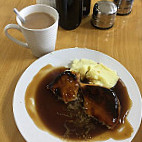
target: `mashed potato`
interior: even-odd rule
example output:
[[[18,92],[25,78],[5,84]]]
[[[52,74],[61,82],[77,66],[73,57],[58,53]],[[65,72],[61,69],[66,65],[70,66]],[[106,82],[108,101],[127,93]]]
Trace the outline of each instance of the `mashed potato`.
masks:
[[[82,80],[86,78],[88,81],[89,79],[89,83],[92,83],[96,85],[108,88],[112,88],[117,82],[119,78],[116,72],[105,66],[101,63],[100,64],[93,61],[94,60],[84,59],[80,59],[82,60],[75,59],[72,64],[71,66],[71,70],[76,72],[80,73],[81,79]]]

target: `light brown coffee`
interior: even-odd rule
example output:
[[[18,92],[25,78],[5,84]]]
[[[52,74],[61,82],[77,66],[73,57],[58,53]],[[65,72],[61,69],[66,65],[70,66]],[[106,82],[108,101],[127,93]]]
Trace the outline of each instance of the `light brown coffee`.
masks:
[[[55,19],[49,14],[42,12],[35,12],[37,13],[33,13],[25,17],[26,22],[22,25],[25,27],[31,29],[42,29],[47,28],[54,24],[55,23]]]

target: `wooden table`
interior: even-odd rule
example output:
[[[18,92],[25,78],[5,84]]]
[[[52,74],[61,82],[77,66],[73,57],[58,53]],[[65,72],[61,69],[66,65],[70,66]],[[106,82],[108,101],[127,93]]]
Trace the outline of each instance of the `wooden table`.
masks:
[[[138,85],[142,93],[142,14],[141,10],[142,2],[141,0],[134,1],[133,10],[131,14],[127,16],[117,16],[114,27],[108,30],[98,30],[94,28],[90,25],[90,21],[91,15],[83,19],[81,25],[76,30],[70,31],[66,31],[60,28],[59,27],[57,42],[56,46],[56,50],[73,47],[77,46],[83,48],[87,48],[100,51],[114,58],[124,65],[133,76],[138,84]],[[0,0],[0,142],[24,142],[24,140],[17,128],[15,124],[12,109],[12,100],[15,87],[19,78],[27,67],[37,59],[32,55],[30,50],[21,47],[9,40],[5,35],[3,30],[6,25],[10,23],[16,23],[15,19],[15,15],[12,11],[14,7],[18,8],[19,10],[29,5],[37,3],[36,1],[24,0]],[[133,142],[142,142],[142,124]],[[21,40],[24,40],[23,36],[18,31],[12,30],[9,32],[15,37]],[[92,5],[97,1],[92,0]]]

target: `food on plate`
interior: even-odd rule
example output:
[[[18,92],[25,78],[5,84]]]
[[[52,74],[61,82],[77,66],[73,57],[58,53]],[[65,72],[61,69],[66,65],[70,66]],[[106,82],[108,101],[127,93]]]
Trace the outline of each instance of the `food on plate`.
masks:
[[[80,59],[82,60],[75,59],[72,64],[71,66],[71,70],[76,72],[80,73],[81,77],[81,80],[88,79],[90,84],[91,83],[92,83],[96,85],[108,88],[112,88],[117,82],[119,78],[119,77],[116,72],[117,71],[114,71],[107,67],[101,63],[97,63],[92,60],[86,59]]]
[[[54,82],[47,86],[47,88],[49,88],[53,93],[57,95],[59,99],[62,99],[65,103],[76,100],[77,98],[79,88],[80,76],[81,75],[74,73],[76,72],[66,71],[64,72],[63,72],[56,78]]]
[[[82,90],[84,98],[84,103],[85,111],[88,115],[93,117],[97,119],[100,123],[101,122],[109,128],[107,129],[113,129],[119,122],[120,114],[121,110],[121,106],[118,98],[116,93],[112,90],[110,90],[106,88],[95,86],[86,85],[86,86],[82,88]]]
[[[63,100],[66,103],[79,99],[78,94],[80,88],[80,94],[82,94],[82,99],[84,103],[83,107],[85,108],[85,112],[90,116],[94,117],[100,122],[106,125],[109,129],[113,129],[118,123],[120,114],[120,109],[121,109],[119,100],[117,97],[116,93],[112,90],[102,87],[96,86],[93,84],[89,85],[91,84],[81,83],[80,81],[80,77],[79,73],[74,73],[76,72],[66,70],[57,76],[57,77],[51,84],[47,85],[47,89],[50,89],[58,98]]]
[[[48,131],[54,135],[64,140],[78,141],[87,140],[87,141],[94,140],[107,140],[111,138],[118,140],[126,139],[130,137],[133,131],[133,129],[128,121],[126,117],[131,107],[131,101],[128,94],[126,86],[118,76],[116,72],[104,66],[107,69],[98,75],[98,81],[101,81],[101,85],[94,83],[90,78],[86,78],[86,74],[89,72],[88,68],[93,67],[95,68],[98,64],[91,60],[82,59],[81,64],[85,67],[81,68],[79,61],[77,65],[76,70],[74,64],[77,60],[73,61],[71,68],[67,67],[53,67],[52,65],[48,65],[40,70],[27,88],[25,100],[26,104],[26,108],[29,114],[37,126],[40,128]],[[112,74],[113,79],[106,79]],[[96,73],[91,73],[92,75],[96,75]],[[108,73],[110,75],[103,75]],[[110,88],[110,84],[113,86]]]

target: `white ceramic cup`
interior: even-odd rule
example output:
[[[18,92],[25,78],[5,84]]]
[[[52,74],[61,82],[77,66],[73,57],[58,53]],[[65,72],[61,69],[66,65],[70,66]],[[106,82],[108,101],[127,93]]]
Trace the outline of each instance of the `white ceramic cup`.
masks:
[[[55,23],[49,27],[48,28],[40,29],[29,29],[23,26],[22,25],[21,21],[16,16],[16,20],[18,24],[19,25],[15,24],[9,24],[5,27],[4,32],[5,30],[5,35],[11,40],[24,47],[30,48],[34,56],[39,57],[55,50],[55,47],[57,35],[58,25],[59,15],[57,11],[53,8],[49,6],[42,4],[35,4],[37,5],[32,5],[25,8],[20,11],[21,16],[25,17],[30,14],[33,13],[38,12],[42,12],[50,14],[55,20]],[[13,37],[8,33],[8,29],[16,29],[23,33],[24,36],[26,40],[26,43],[23,42],[18,40]]]

